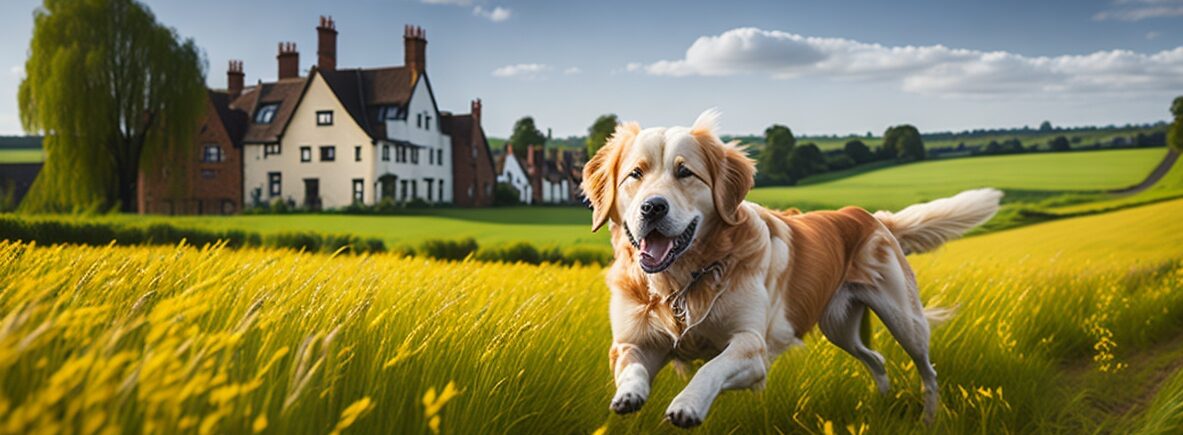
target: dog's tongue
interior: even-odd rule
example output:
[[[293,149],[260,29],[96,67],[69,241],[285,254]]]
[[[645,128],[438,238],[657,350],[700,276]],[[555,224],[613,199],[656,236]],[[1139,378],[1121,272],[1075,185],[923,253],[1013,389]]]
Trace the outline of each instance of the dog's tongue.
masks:
[[[647,266],[655,267],[661,264],[672,249],[673,245],[673,239],[659,234],[651,234],[640,240],[641,260]]]

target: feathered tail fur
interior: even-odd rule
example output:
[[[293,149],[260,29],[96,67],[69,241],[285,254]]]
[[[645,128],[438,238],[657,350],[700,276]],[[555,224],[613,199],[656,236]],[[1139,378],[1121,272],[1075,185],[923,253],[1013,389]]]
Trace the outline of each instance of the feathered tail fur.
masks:
[[[877,211],[874,216],[886,226],[898,241],[905,254],[922,253],[932,250],[955,238],[959,237],[969,230],[988,221],[998,211],[1003,193],[996,189],[985,188],[962,192],[952,197],[939,199],[924,203],[912,205],[897,212]]]

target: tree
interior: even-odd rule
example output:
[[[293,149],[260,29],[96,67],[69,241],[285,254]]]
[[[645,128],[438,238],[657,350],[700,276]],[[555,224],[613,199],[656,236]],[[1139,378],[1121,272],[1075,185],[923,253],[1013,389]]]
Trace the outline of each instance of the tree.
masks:
[[[1039,131],[1044,132],[1048,132],[1053,131],[1054,128],[1050,122],[1045,120],[1040,124]]]
[[[884,134],[884,145],[885,151],[896,158],[910,160],[924,160],[926,156],[926,151],[921,137],[918,131],[914,126],[907,124],[897,126],[889,127]]]
[[[135,212],[137,207],[136,183],[141,164],[152,156],[176,146],[189,146],[205,106],[204,59],[192,39],[182,40],[173,29],[158,23],[148,8],[134,0],[95,0],[81,1],[47,0],[34,14],[34,27],[23,79],[17,92],[22,125],[26,131],[45,135],[44,145],[47,159],[22,208],[31,211],[69,211],[85,206],[121,207],[124,212]]]
[[[1061,135],[1056,137],[1051,141],[1049,143],[1049,149],[1052,151],[1068,151],[1071,149],[1071,145],[1068,139],[1065,136]]]
[[[589,128],[586,143],[588,157],[592,156],[603,146],[614,131],[616,126],[619,122],[618,117],[614,114],[606,114],[598,117],[595,121]]]
[[[825,157],[814,143],[809,143],[794,148],[789,159],[789,178],[793,184],[811,175],[826,172],[828,168]]]
[[[515,154],[519,154],[518,157],[522,159],[527,151],[527,147],[531,145],[544,146],[546,142],[546,137],[535,125],[534,119],[530,116],[526,116],[515,122],[509,142],[514,145]]]
[[[790,182],[790,156],[796,144],[796,140],[791,130],[784,125],[774,124],[766,129],[764,133],[765,139],[765,145],[758,159],[758,170],[762,177],[770,182],[777,184]]]
[[[844,152],[855,164],[864,164],[875,160],[875,156],[870,149],[861,140],[850,140],[844,146]]]
[[[1183,95],[1174,99],[1171,107],[1171,111],[1174,118],[1173,123],[1171,124],[1167,133],[1167,143],[1169,147],[1177,152],[1183,152]]]

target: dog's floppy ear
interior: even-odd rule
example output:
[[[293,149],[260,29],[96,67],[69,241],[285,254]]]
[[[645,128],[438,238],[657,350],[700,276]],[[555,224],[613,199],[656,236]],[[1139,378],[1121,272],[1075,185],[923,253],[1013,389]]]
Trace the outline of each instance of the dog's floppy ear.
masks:
[[[735,225],[742,222],[742,217],[739,213],[739,207],[754,184],[755,165],[737,141],[724,144],[715,133],[719,112],[713,109],[709,109],[700,115],[691,128],[691,133],[704,149],[709,162],[714,203],[718,214],[726,224]]]
[[[639,125],[634,122],[617,125],[613,134],[588,162],[584,166],[581,186],[585,196],[593,209],[592,232],[596,231],[604,225],[615,212],[614,208],[619,160],[622,152],[627,143],[631,142],[640,131]]]

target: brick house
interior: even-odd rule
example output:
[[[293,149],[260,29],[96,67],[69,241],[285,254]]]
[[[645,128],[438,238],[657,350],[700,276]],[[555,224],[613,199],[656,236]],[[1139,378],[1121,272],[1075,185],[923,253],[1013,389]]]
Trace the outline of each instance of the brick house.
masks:
[[[337,69],[337,32],[333,19],[321,16],[317,31],[318,44],[317,61],[306,77],[300,75],[299,53],[294,42],[280,43],[277,55],[278,80],[243,88],[242,62],[231,61],[227,91],[212,90],[195,150],[179,151],[161,157],[162,166],[140,176],[141,211],[151,213],[229,213],[279,200],[313,209],[340,207],[354,203],[373,204],[385,200],[404,202],[415,200],[468,207],[491,206],[495,176],[487,141],[481,123],[481,101],[473,100],[470,114],[453,114],[438,109],[426,68],[426,35],[421,28],[410,26],[404,28],[404,65],[396,67]]]
[[[228,90],[207,90],[206,110],[193,143],[165,151],[149,159],[137,178],[138,209],[142,213],[165,214],[230,214],[240,212],[243,203],[242,190],[242,141],[246,125],[246,113],[233,109],[231,101],[242,92],[243,76],[241,62],[231,61],[228,71]]]

